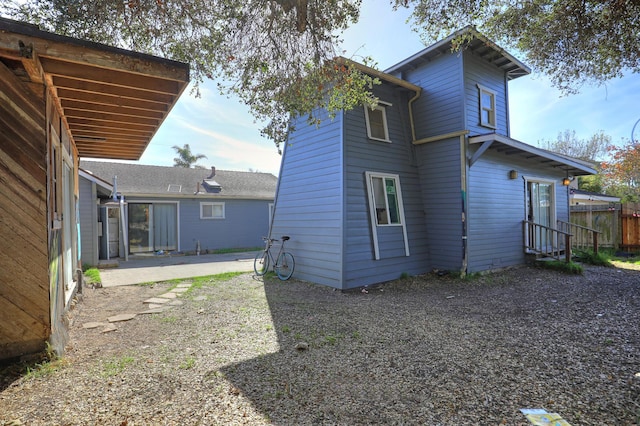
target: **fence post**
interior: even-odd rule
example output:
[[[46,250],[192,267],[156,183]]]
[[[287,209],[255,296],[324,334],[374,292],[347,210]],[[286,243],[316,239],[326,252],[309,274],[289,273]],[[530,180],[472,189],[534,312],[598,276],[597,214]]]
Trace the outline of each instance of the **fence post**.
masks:
[[[570,263],[571,259],[571,240],[570,242],[571,237],[569,234],[565,234],[565,251],[566,263]]]
[[[594,252],[596,256],[598,253],[598,233],[596,232],[592,232],[593,234],[593,238]]]
[[[621,221],[621,209],[620,204],[615,204],[612,213],[613,217],[612,222],[613,222],[612,227],[612,231],[614,240],[613,245],[615,250],[618,250],[621,239],[620,237],[621,235],[620,223]]]

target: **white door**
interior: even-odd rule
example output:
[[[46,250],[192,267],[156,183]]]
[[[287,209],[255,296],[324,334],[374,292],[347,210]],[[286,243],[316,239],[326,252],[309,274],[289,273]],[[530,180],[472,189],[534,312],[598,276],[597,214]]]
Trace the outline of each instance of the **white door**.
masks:
[[[108,208],[108,239],[109,259],[119,257],[119,216],[118,218],[119,209],[115,208]]]

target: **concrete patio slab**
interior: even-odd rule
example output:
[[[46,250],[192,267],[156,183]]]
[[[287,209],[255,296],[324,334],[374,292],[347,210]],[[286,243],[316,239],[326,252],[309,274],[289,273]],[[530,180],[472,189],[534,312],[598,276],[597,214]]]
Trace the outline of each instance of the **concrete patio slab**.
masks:
[[[183,279],[202,276],[214,275],[229,272],[248,272],[253,271],[253,262],[256,252],[241,252],[243,253],[211,254],[196,256],[135,256],[127,261],[120,259],[115,267],[100,270],[103,287],[108,287],[146,283],[168,281],[174,279]]]

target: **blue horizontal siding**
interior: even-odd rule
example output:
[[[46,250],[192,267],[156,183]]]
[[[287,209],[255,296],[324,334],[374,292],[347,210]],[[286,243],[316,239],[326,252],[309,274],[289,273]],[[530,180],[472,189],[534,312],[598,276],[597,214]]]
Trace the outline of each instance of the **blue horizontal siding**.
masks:
[[[422,96],[413,104],[416,127],[416,135],[418,139],[445,134],[456,131],[462,130],[465,123],[464,118],[464,99],[462,67],[461,55],[444,55],[412,71],[407,72],[404,79],[423,88]]]
[[[507,136],[509,135],[507,95],[507,82],[504,71],[469,52],[465,52],[464,56],[465,104],[467,120],[467,127],[471,135],[485,134],[493,132]],[[478,84],[496,92],[496,129],[480,126],[480,104]]]
[[[469,273],[517,265],[524,263],[524,239],[522,222],[526,217],[526,187],[523,177],[554,180],[556,192],[556,211],[557,219],[566,220],[567,215],[568,195],[566,187],[561,185],[561,180],[564,176],[562,172],[542,165],[537,166],[532,162],[513,156],[502,154],[490,149],[469,169],[468,216]],[[517,170],[520,176],[516,179],[508,179],[509,170]],[[477,148],[472,147],[472,153]]]
[[[357,108],[347,113],[345,123],[346,146],[345,150],[346,184],[345,221],[345,277],[344,288],[351,288],[397,278],[403,273],[416,274],[426,272],[428,267],[426,255],[425,236],[422,206],[416,160],[411,144],[410,129],[408,122],[407,97],[389,86],[377,87],[376,95],[382,100],[392,103],[386,110],[391,143],[374,141],[367,138],[364,110]],[[380,259],[375,260],[365,173],[366,171],[399,175],[401,192],[403,197],[410,255],[406,257],[402,227],[397,226],[377,227]]]
[[[343,216],[342,195],[342,113],[332,120],[325,113],[322,123],[318,126],[309,126],[304,119],[299,120],[287,143],[283,157],[271,236],[289,235],[291,239],[286,245],[288,251],[292,252],[296,263],[294,273],[296,278],[334,287],[341,288],[342,278]]]
[[[422,193],[422,198],[428,243],[428,251],[432,268],[444,270],[460,270],[462,266],[463,247],[462,242],[462,206],[460,144],[459,138],[452,138],[440,141],[427,143],[417,147]]]
[[[263,245],[262,236],[267,235],[269,224],[269,201],[260,200],[210,199],[185,199],[180,201],[180,248],[184,251],[195,251],[197,241],[199,241],[201,249],[255,248]],[[200,219],[200,202],[223,202],[225,206],[225,219]]]

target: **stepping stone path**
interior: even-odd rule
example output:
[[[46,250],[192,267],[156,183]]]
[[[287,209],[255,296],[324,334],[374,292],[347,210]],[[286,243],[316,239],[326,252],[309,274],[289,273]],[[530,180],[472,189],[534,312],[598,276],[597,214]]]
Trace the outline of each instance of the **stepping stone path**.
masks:
[[[81,325],[85,329],[93,329],[102,328],[101,332],[104,333],[118,330],[115,323],[134,319],[138,314],[149,314],[160,313],[170,309],[175,306],[181,306],[184,302],[176,299],[184,293],[188,291],[191,286],[189,283],[180,283],[173,289],[156,297],[145,300],[143,303],[147,305],[147,309],[136,313],[126,313],[120,314],[107,318],[107,322],[88,322]],[[200,296],[194,300],[206,300],[206,297]]]
[[[113,316],[108,318],[109,323],[111,323],[123,321],[127,321],[132,319],[135,318],[136,314],[118,314],[120,315]]]

